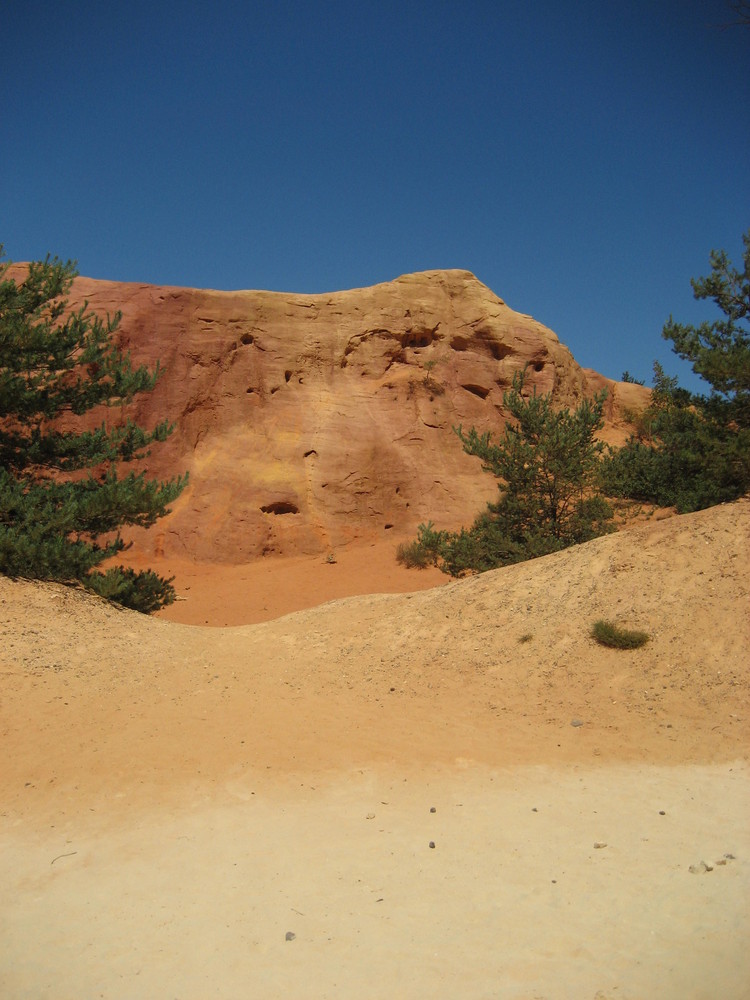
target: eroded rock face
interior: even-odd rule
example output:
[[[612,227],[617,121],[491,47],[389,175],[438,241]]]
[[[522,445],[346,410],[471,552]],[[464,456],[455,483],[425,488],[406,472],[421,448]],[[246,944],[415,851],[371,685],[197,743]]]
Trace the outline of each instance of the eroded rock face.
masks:
[[[165,372],[155,391],[134,403],[134,419],[148,427],[167,416],[177,427],[168,442],[155,448],[147,463],[149,474],[163,479],[189,470],[191,482],[168,516],[149,531],[132,535],[143,551],[190,556],[202,561],[238,563],[269,553],[324,553],[353,541],[414,532],[420,521],[433,520],[438,527],[467,523],[496,493],[496,483],[463,451],[453,426],[500,430],[503,423],[502,397],[516,372],[528,365],[528,386],[552,394],[559,405],[571,405],[605,385],[610,391],[607,414],[609,435],[621,434],[623,406],[643,406],[647,390],[615,383],[580,368],[555,334],[529,317],[515,312],[468,271],[452,270],[411,274],[374,287],[320,295],[301,295],[255,291],[221,292],[76,279],[71,301],[87,300],[97,313],[122,311],[121,342],[137,363],[161,364]],[[120,419],[119,411],[110,411],[108,420]]]

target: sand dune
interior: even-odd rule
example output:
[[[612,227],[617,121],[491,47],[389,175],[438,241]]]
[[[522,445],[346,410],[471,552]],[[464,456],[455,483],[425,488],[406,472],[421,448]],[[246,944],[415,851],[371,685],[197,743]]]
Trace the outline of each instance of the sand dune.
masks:
[[[350,568],[376,588],[387,570],[384,554],[361,550],[327,566],[320,558],[259,563],[219,582],[184,566],[173,614],[203,627],[119,611],[72,589],[1,580],[3,932],[0,937],[0,991],[7,997],[174,997],[744,998],[750,992],[750,501],[646,524],[543,559],[457,582],[396,570],[382,589],[440,584],[415,593],[343,593]],[[595,618],[610,618],[652,637],[641,651],[609,651],[588,635]],[[257,623],[208,629],[231,609]]]

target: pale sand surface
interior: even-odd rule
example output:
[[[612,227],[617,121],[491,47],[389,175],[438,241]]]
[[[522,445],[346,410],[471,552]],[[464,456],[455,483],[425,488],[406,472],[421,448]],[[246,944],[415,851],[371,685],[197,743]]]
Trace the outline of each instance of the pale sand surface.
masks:
[[[415,594],[365,594],[243,628],[198,627],[119,612],[76,591],[0,580],[2,698],[0,996],[11,998],[393,997],[540,998],[746,998],[750,993],[749,583],[750,502],[643,526],[552,557]],[[201,586],[220,596],[216,608],[229,615],[240,596],[251,615],[280,611],[269,595],[294,591],[302,609],[348,568],[348,557],[339,553],[336,566],[309,559],[306,572],[268,563],[264,594],[257,567],[235,569],[222,593],[222,569],[201,568],[175,611],[206,621]],[[652,634],[644,650],[604,651],[587,634],[598,617],[611,617]],[[712,871],[690,872],[704,860]]]
[[[199,793],[179,807],[121,817],[112,827],[80,815],[46,830],[9,832],[3,839],[5,915],[2,938],[3,996],[71,1000],[87,998],[397,997],[738,998],[746,997],[750,966],[747,944],[750,835],[747,812],[750,774],[738,765],[704,766],[513,767],[499,771],[467,763],[464,767],[359,769],[333,776],[303,775],[269,788],[251,772],[228,781],[211,797]],[[729,852],[737,857],[701,876],[687,870],[701,858],[711,864]]]

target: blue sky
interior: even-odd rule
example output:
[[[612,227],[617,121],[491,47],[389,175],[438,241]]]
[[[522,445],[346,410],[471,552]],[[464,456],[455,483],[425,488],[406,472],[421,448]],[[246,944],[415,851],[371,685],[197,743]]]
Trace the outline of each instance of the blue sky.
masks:
[[[14,261],[53,255],[77,259],[81,273],[92,277],[212,288],[320,292],[365,286],[417,270],[458,267],[471,270],[511,306],[551,326],[581,364],[618,378],[624,369],[649,381],[655,357],[687,385],[696,385],[659,334],[670,313],[684,322],[714,317],[714,310],[693,302],[689,278],[707,273],[710,248],[725,248],[737,263],[750,222],[750,27],[719,28],[733,17],[725,0],[635,0],[623,3],[495,0],[244,2],[23,2],[0,8],[0,56],[5,92],[0,113],[0,240]]]

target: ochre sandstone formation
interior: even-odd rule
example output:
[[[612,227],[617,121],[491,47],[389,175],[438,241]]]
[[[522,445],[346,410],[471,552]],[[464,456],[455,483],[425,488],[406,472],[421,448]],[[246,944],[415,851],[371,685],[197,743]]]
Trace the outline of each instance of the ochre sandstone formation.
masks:
[[[625,409],[643,407],[648,392],[637,385],[615,383],[581,368],[550,329],[510,308],[468,271],[450,270],[411,274],[373,287],[328,294],[306,295],[251,291],[225,292],[76,279],[70,301],[78,305],[85,299],[98,314],[121,310],[120,342],[137,363],[162,366],[165,372],[154,392],[138,398],[131,411],[138,422],[150,426],[167,416],[176,426],[167,443],[155,447],[146,464],[150,475],[166,478],[188,470],[191,481],[169,515],[149,531],[132,535],[143,552],[190,556],[200,561],[240,563],[271,553],[326,553],[354,541],[403,536],[425,520],[452,527],[468,522],[496,493],[496,483],[463,451],[453,426],[500,430],[503,424],[502,398],[515,373],[528,365],[528,388],[551,393],[559,405],[572,405],[602,387],[609,389],[606,436],[622,439]],[[120,410],[110,410],[106,419],[121,420]]]

